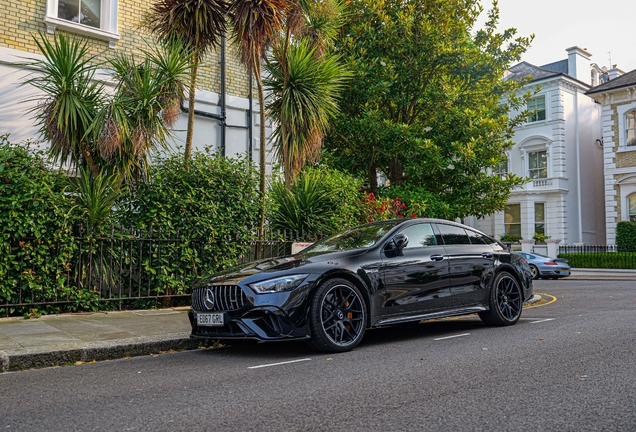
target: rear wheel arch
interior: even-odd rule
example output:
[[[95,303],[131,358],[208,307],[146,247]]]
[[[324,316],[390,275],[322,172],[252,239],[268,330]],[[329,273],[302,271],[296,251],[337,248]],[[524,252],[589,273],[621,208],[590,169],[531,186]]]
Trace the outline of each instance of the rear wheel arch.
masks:
[[[502,272],[505,271],[511,274],[521,289],[521,295],[524,302],[526,301],[525,294],[524,286],[521,282],[521,279],[517,271],[514,266],[504,264],[498,267],[494,273],[492,281],[494,281],[497,275]]]

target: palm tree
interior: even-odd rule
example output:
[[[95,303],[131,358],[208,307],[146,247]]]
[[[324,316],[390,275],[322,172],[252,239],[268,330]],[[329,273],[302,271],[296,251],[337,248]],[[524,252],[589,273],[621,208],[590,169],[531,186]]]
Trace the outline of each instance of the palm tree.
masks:
[[[94,61],[94,57],[89,57],[87,41],[81,42],[57,32],[52,42],[43,33],[33,39],[45,59],[28,61],[25,65],[35,71],[24,83],[35,87],[45,94],[44,98],[39,96],[28,101],[37,103],[31,111],[40,126],[40,134],[50,142],[50,153],[56,163],[68,166],[72,169],[87,166],[95,178],[99,173],[95,152],[95,143],[88,136],[95,117],[103,105],[103,84],[94,79],[99,64]]]
[[[278,35],[284,23],[289,4],[287,0],[232,0],[230,4],[230,18],[233,28],[233,36],[239,50],[241,62],[254,74],[257,82],[260,111],[260,183],[261,205],[261,219],[259,229],[259,241],[263,238],[265,218],[266,183],[266,160],[267,142],[265,122],[265,101],[261,67],[264,54],[271,43]]]
[[[172,128],[180,113],[180,102],[185,95],[184,84],[190,77],[189,71],[191,66],[192,54],[188,54],[189,49],[176,40],[170,44],[161,46],[151,51],[144,51],[145,58],[139,61],[133,56],[118,55],[109,62],[117,82],[114,95],[95,119],[99,151],[105,168],[132,181],[139,179],[148,169],[150,162],[150,155],[154,150],[167,150]]]
[[[38,103],[32,110],[39,123],[41,135],[51,143],[50,152],[56,162],[74,169],[88,166],[95,180],[105,171],[108,175],[116,173],[120,184],[125,177],[131,180],[141,175],[147,169],[149,155],[153,150],[168,146],[171,126],[179,114],[178,106],[183,95],[184,82],[189,78],[190,57],[187,47],[177,41],[144,52],[145,57],[141,62],[132,56],[117,56],[109,62],[116,84],[115,91],[111,93],[104,90],[103,84],[94,79],[98,64],[89,56],[86,43],[59,33],[53,37],[52,43],[44,34],[34,39],[45,58],[26,63],[36,72],[24,83],[37,87],[45,95],[30,99]]]
[[[270,101],[267,108],[277,125],[275,132],[277,138],[276,150],[283,164],[286,188],[289,190],[295,177],[308,160],[313,162],[318,158],[323,138],[331,121],[338,112],[337,98],[350,75],[342,65],[338,56],[330,54],[317,55],[318,47],[313,47],[307,38],[291,44],[284,54],[282,43],[273,51],[273,59],[265,66],[270,76],[264,81],[267,88],[271,90]]]
[[[187,162],[191,156],[194,126],[194,115],[196,84],[198,72],[198,67],[204,54],[210,49],[217,46],[226,32],[226,17],[228,10],[228,5],[225,0],[160,0],[152,6],[150,14],[146,18],[146,26],[162,40],[179,39],[192,48],[194,53],[192,60],[192,71],[188,96],[189,100],[188,123],[184,158]]]
[[[285,36],[276,44],[266,68],[270,77],[264,84],[271,90],[268,109],[277,125],[275,132],[276,140],[275,148],[283,164],[286,188],[290,190],[293,180],[307,161],[315,162],[318,158],[324,135],[331,121],[337,113],[338,107],[337,100],[346,81],[351,75],[341,64],[340,57],[328,52],[343,22],[344,5],[338,0],[323,0],[319,1],[297,0],[287,21]]]

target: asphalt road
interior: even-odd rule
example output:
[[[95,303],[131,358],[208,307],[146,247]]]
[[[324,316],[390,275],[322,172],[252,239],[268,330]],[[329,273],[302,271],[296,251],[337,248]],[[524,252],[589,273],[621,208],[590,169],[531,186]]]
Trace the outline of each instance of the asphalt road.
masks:
[[[476,316],[368,331],[361,345],[350,353],[335,355],[317,354],[301,343],[245,345],[89,364],[0,374],[0,430],[114,430],[351,431],[539,430],[578,431],[589,430],[636,431],[636,282],[591,282],[567,280],[535,282],[535,291],[545,296],[546,302],[525,310],[518,325],[506,328],[486,328]]]

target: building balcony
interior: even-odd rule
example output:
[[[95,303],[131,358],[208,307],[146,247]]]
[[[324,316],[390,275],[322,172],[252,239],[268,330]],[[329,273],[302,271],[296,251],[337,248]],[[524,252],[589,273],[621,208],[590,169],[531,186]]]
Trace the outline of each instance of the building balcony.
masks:
[[[528,182],[523,186],[519,189],[515,190],[513,193],[533,192],[534,193],[557,192],[567,192],[569,189],[568,182],[568,178],[558,177],[551,178],[534,179]]]

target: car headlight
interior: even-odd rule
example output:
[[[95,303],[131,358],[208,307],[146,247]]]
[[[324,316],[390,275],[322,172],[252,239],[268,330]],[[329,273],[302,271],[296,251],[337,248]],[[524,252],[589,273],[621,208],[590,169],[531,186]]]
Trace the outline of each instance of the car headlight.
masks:
[[[288,291],[298,287],[308,276],[308,274],[297,274],[263,281],[254,283],[248,285],[258,293],[270,293]]]

